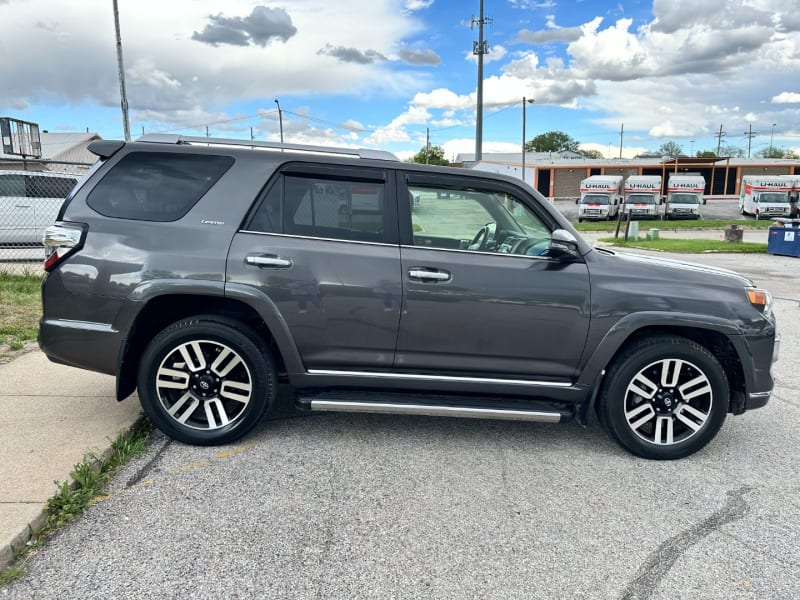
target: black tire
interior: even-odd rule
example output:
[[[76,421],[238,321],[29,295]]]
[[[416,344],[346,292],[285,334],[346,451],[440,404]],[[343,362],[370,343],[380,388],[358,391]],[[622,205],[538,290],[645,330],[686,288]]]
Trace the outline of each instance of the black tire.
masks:
[[[138,378],[138,394],[144,411],[157,427],[171,438],[192,445],[215,445],[229,443],[247,434],[272,407],[277,391],[277,372],[271,351],[261,339],[236,320],[210,315],[200,315],[176,322],[159,333],[148,345],[140,360]]]
[[[640,457],[659,460],[671,460],[685,457],[701,449],[715,437],[726,417],[729,405],[729,386],[724,370],[712,353],[702,346],[688,339],[675,336],[658,336],[638,341],[622,351],[609,369],[599,399],[598,414],[600,421],[609,433],[623,448]]]

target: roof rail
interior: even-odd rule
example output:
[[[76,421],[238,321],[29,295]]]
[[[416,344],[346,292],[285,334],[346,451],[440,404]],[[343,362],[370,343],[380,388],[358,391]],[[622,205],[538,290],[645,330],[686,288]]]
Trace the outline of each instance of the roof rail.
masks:
[[[396,161],[400,160],[391,152],[371,149],[308,145],[227,138],[221,138],[154,133],[142,135],[135,141],[142,142],[172,144],[194,144],[215,145],[236,146],[285,150],[304,152],[335,154],[351,156],[356,156],[363,159],[371,159]]]

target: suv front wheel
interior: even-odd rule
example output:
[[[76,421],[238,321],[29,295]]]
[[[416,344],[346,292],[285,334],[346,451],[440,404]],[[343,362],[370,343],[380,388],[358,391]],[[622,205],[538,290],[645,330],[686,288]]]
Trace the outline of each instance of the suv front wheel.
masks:
[[[241,323],[212,315],[192,317],[172,324],[157,335],[147,347],[141,358],[138,377],[138,390],[141,404],[148,417],[167,435],[185,443],[196,445],[212,445],[228,443],[240,438],[252,429],[272,405],[277,390],[277,373],[270,351],[260,339],[245,329]]]
[[[725,372],[715,356],[702,346],[688,339],[675,336],[658,336],[636,342],[622,352],[610,368],[599,400],[598,413],[601,421],[610,434],[627,450],[644,458],[666,460],[682,458],[699,450],[712,440],[722,425],[728,411],[729,388]]]

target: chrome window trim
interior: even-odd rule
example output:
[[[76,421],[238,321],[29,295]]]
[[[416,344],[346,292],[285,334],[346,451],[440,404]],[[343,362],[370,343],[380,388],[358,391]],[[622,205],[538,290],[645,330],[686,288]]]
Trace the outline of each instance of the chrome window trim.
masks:
[[[357,240],[351,240],[339,238],[330,238],[310,236],[294,234],[288,234],[269,232],[265,232],[241,229],[237,233],[243,233],[267,236],[273,236],[286,238],[303,239],[321,241],[328,241],[355,244],[361,244],[373,246],[380,246],[397,247],[400,245],[386,242],[373,242]]]
[[[453,252],[467,254],[475,256],[485,255],[490,256],[513,257],[521,259],[538,260],[553,260],[552,257],[508,253],[492,252],[472,250],[445,248],[432,247],[417,245],[400,244],[401,249],[413,249],[430,250],[446,252]]]

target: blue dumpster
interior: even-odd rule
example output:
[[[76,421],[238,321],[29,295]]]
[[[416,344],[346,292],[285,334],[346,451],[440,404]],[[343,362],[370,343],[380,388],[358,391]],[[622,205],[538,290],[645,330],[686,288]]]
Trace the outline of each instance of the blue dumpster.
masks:
[[[773,226],[769,228],[768,246],[767,251],[771,254],[800,257],[800,227],[783,227]]]

